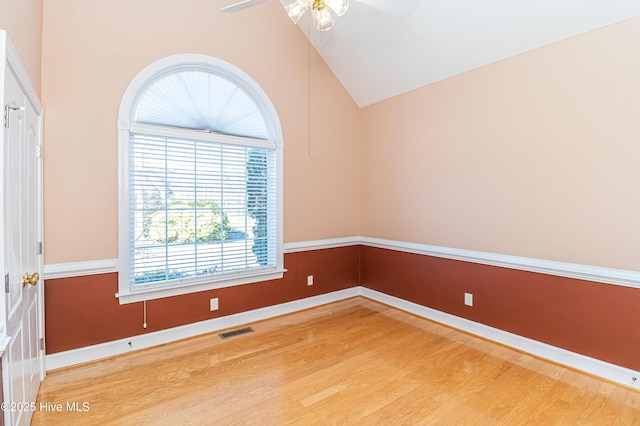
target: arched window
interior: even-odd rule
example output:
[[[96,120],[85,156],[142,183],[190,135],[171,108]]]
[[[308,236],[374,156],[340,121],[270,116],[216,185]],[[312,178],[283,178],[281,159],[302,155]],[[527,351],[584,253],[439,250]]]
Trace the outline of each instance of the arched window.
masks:
[[[282,133],[277,113],[264,91],[245,73],[233,65],[205,55],[184,54],[168,57],[151,64],[135,77],[123,95],[118,118],[119,142],[119,300],[125,303],[279,278],[283,275],[282,212]]]

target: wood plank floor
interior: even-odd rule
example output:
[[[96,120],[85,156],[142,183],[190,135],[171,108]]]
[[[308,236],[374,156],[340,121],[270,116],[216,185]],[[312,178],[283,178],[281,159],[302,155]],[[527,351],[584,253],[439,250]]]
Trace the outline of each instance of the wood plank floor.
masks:
[[[88,403],[88,412],[56,412],[36,411],[31,425],[234,425],[238,424],[287,425],[341,424],[390,425],[414,424],[477,425],[507,424],[572,425],[578,424],[619,425],[640,424],[640,393],[454,330],[377,303],[358,297],[305,311],[252,324],[256,332],[222,340],[214,333],[85,365],[50,372],[41,387],[37,403]]]

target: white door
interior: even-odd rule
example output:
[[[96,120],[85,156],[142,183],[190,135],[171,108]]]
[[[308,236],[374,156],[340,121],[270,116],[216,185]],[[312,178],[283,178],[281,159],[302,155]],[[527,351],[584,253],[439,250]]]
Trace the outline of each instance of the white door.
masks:
[[[9,402],[8,420],[10,425],[29,425],[43,373],[42,364],[43,352],[40,348],[40,338],[39,305],[42,293],[40,232],[40,176],[41,172],[40,145],[40,126],[39,117],[22,89],[11,67],[6,66],[4,106],[5,111],[3,172],[4,176],[4,253],[6,304],[6,333],[11,338],[3,357],[6,390],[5,401]]]

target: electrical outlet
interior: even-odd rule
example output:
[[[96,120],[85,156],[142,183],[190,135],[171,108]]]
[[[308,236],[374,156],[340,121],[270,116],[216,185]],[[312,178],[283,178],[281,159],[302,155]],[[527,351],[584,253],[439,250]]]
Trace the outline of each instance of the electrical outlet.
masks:
[[[218,298],[214,298],[210,299],[210,311],[214,311],[218,310],[219,306],[218,302]]]
[[[309,275],[307,278],[307,284],[308,286],[312,286],[313,284],[313,275]]]
[[[464,302],[466,306],[473,306],[473,294],[469,293],[465,293],[464,296]]]

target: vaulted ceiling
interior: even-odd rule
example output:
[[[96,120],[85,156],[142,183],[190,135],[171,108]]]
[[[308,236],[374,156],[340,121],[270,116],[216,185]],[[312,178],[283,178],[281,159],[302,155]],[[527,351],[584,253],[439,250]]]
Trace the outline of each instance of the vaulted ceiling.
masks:
[[[366,106],[425,85],[546,45],[640,15],[640,0],[421,0],[418,9],[411,14],[396,14],[384,11],[371,5],[372,0],[351,0],[349,9],[344,16],[336,18],[335,28],[327,32],[311,31],[311,42],[359,106]],[[308,35],[307,13],[299,23],[300,28]],[[387,0],[400,2],[413,0]]]

